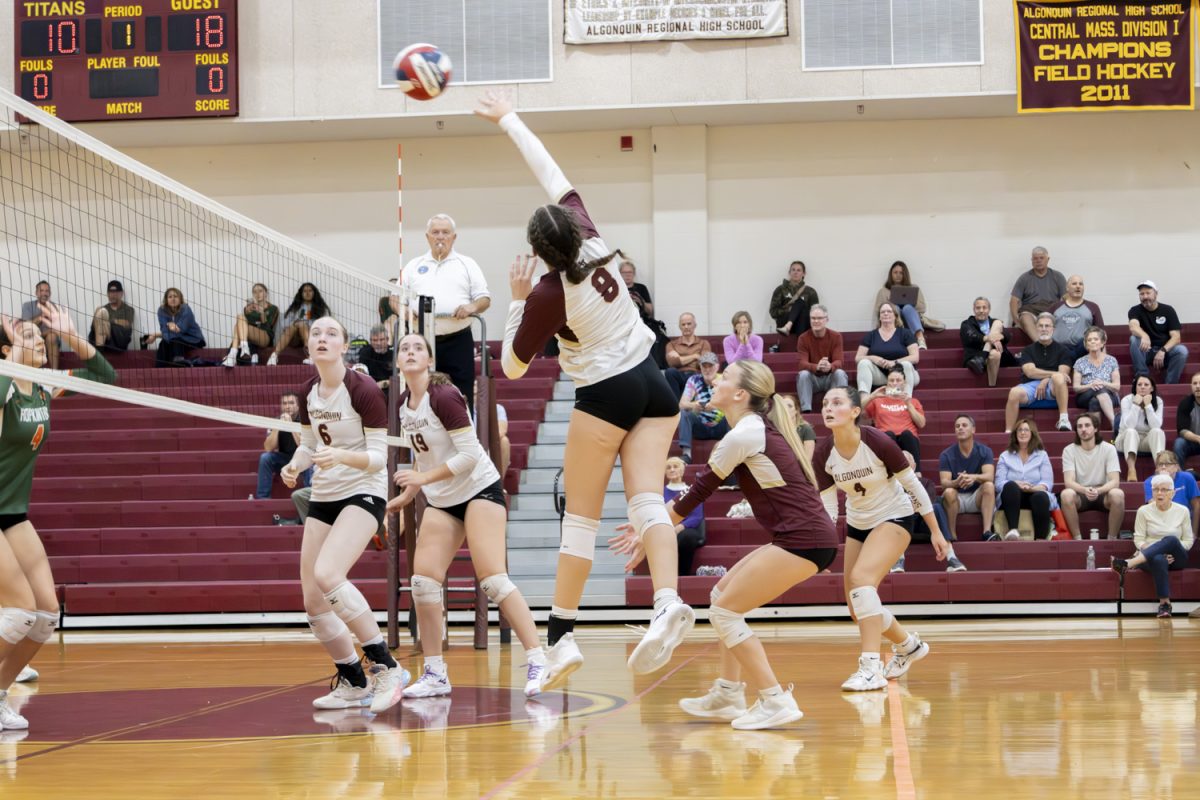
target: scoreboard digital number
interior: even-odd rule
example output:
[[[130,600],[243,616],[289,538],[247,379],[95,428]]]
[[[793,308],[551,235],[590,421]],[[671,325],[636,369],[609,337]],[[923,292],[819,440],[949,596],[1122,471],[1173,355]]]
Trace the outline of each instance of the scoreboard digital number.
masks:
[[[16,88],[22,98],[67,121],[236,116],[238,112],[237,51],[237,0],[142,0],[138,3],[116,0],[67,0],[63,2],[15,0]]]

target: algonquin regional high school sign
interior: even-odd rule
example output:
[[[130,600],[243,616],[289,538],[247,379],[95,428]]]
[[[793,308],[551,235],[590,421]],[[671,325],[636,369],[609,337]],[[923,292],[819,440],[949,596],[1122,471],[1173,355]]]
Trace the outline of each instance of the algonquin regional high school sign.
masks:
[[[1014,0],[1017,53],[1018,109],[1019,113],[1124,109],[1194,109],[1195,83],[1193,47],[1196,0],[1173,2],[1101,2],[1082,0],[1040,1]]]

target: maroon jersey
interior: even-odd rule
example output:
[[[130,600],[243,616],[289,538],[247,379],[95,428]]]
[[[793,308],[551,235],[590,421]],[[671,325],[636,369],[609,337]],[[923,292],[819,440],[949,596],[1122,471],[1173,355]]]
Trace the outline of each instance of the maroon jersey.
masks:
[[[713,451],[705,471],[692,486],[675,500],[674,512],[684,517],[713,493],[729,474],[734,473],[758,523],[771,532],[773,544],[786,549],[837,547],[838,541],[833,523],[824,508],[815,486],[809,481],[787,441],[776,429],[757,414],[747,414],[730,430]]]

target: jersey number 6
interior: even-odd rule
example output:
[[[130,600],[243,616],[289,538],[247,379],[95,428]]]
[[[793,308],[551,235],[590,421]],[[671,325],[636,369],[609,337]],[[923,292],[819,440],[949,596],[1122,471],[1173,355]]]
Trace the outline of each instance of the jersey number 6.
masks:
[[[608,271],[601,267],[592,270],[591,275],[591,284],[597,291],[605,302],[611,303],[619,296],[619,288],[615,280]]]
[[[317,432],[319,437],[324,444],[328,446],[332,444],[332,438],[329,432],[326,424],[323,423],[318,425]]]

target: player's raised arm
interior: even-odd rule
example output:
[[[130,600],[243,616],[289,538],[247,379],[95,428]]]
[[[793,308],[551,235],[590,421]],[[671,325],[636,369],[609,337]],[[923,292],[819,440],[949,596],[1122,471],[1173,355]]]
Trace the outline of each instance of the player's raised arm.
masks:
[[[541,141],[524,123],[513,110],[511,102],[507,96],[500,92],[488,91],[480,99],[476,114],[497,124],[513,141],[545,191],[553,202],[559,202],[574,188]]]

